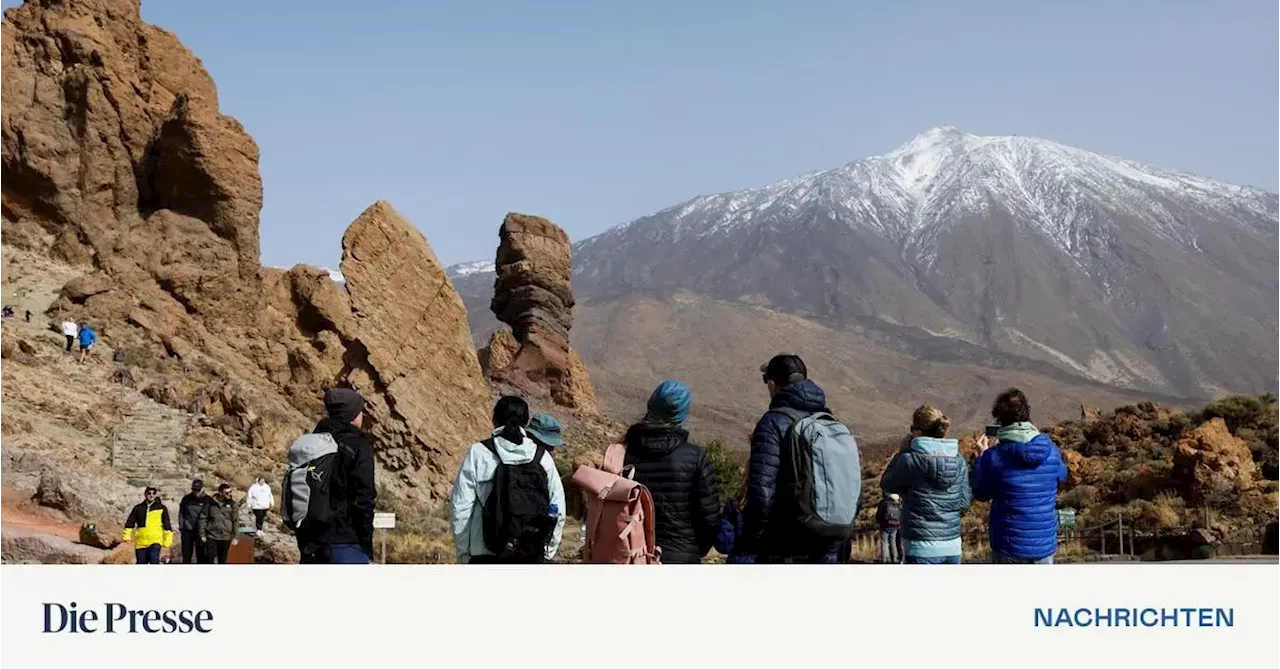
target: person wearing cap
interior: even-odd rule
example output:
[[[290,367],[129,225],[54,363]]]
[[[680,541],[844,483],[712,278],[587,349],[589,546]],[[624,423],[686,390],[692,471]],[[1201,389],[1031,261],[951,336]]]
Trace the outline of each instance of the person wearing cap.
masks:
[[[202,563],[206,561],[204,547],[200,545],[198,529],[199,520],[211,498],[204,492],[202,479],[193,479],[189,493],[183,496],[179,504],[179,520],[182,558],[184,564]]]
[[[877,509],[876,520],[880,530],[881,558],[881,563],[898,563],[902,562],[900,535],[901,515],[902,511],[901,502],[901,496],[897,493],[890,493],[883,497]]]
[[[525,430],[527,436],[543,446],[547,450],[552,451],[563,446],[562,426],[554,417],[545,412],[538,412],[531,419]]]
[[[232,487],[229,483],[221,483],[218,488],[217,493],[203,511],[198,526],[199,540],[206,550],[208,562],[216,564],[226,564],[231,544],[235,537],[239,526],[240,504],[234,499]]]
[[[715,542],[720,510],[718,485],[713,467],[704,449],[689,442],[689,433],[684,427],[691,404],[691,393],[683,382],[667,379],[658,385],[649,398],[644,419],[628,428],[624,441],[626,452],[623,465],[634,467],[633,479],[647,487],[654,499],[656,545],[662,549],[661,560],[667,564],[697,564],[709,553]]]
[[[297,536],[302,563],[369,564],[373,551],[373,521],[376,499],[374,455],[372,445],[363,429],[365,418],[365,399],[356,391],[349,388],[330,388],[324,395],[325,417],[320,420],[313,432],[330,434],[339,446],[330,487],[330,523],[315,532],[300,532]]]
[[[167,551],[172,545],[173,534],[168,510],[160,499],[158,489],[154,487],[147,487],[144,492],[144,500],[132,509],[126,519],[121,540],[126,543],[132,542],[135,547],[136,564],[159,564],[163,561],[167,561],[167,556],[162,555],[162,551]]]
[[[825,392],[807,376],[807,368],[801,357],[790,354],[778,354],[760,367],[761,378],[770,397],[769,409],[762,416],[752,433],[748,471],[747,498],[744,510],[743,531],[737,540],[743,553],[755,554],[759,563],[832,564],[840,562],[846,542],[830,540],[808,531],[785,506],[777,504],[779,477],[783,454],[783,441],[795,420],[784,411],[788,409],[805,414],[827,411]]]
[[[970,507],[972,499],[967,461],[960,454],[957,440],[947,438],[950,422],[943,412],[929,405],[923,405],[914,412],[907,443],[893,458],[881,477],[881,488],[887,494],[900,494],[903,498],[901,531],[904,559],[907,564],[960,564],[962,551],[961,516]]]

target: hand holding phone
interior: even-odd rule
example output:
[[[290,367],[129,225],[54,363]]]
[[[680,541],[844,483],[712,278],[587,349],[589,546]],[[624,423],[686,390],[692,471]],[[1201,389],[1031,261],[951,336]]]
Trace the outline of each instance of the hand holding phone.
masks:
[[[985,436],[989,438],[994,438],[998,436],[999,426],[990,424],[985,426]]]

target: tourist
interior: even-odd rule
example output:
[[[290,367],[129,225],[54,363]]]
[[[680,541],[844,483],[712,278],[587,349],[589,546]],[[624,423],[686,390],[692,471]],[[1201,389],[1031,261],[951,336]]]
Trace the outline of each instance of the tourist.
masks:
[[[217,493],[204,508],[198,525],[199,539],[206,552],[207,562],[215,564],[226,564],[230,547],[237,534],[240,504],[234,500],[232,486],[226,483],[219,484]]]
[[[255,529],[255,534],[262,533],[267,513],[274,505],[274,497],[271,489],[263,477],[259,476],[247,491],[246,500],[247,505],[254,517]]]
[[[548,451],[554,453],[555,449],[562,447],[564,443],[561,424],[550,414],[543,412],[539,412],[532,417],[526,429],[526,434],[537,443],[541,445]]]
[[[972,473],[973,496],[978,500],[991,501],[988,526],[993,562],[1051,564],[1057,549],[1057,514],[1056,503],[1058,488],[1067,479],[1067,470],[1058,446],[1032,424],[1028,400],[1021,390],[1011,389],[999,395],[993,404],[992,415],[997,425],[996,442],[992,447],[984,434],[978,441],[979,456]]]
[[[376,498],[374,454],[372,445],[363,431],[365,400],[357,391],[347,388],[333,388],[326,391],[324,398],[326,416],[320,420],[313,432],[330,434],[338,445],[329,493],[330,515],[327,525],[298,532],[297,536],[302,563],[370,564],[373,548],[373,522]]]
[[[808,377],[805,363],[796,355],[780,354],[761,367],[762,379],[770,397],[769,407],[754,429],[751,441],[744,526],[739,550],[752,555],[761,563],[810,563],[833,564],[840,562],[848,542],[848,535],[837,538],[815,531],[805,521],[796,503],[804,494],[811,496],[820,490],[824,496],[823,509],[833,518],[848,522],[849,530],[861,504],[861,474],[856,443],[847,429],[832,419],[821,422],[823,443],[816,444],[833,459],[820,481],[807,481],[814,486],[806,493],[797,487],[807,485],[793,475],[783,476],[784,459],[791,456],[788,440],[793,424],[817,413],[830,415],[824,391]],[[793,487],[779,489],[779,481]],[[834,427],[839,427],[840,433],[829,432]]]
[[[210,497],[203,491],[203,481],[197,478],[192,481],[190,492],[181,499],[179,505],[179,519],[182,557],[184,564],[189,564],[206,562],[204,546],[200,546],[199,538],[198,525],[205,508],[210,502]]]
[[[73,319],[65,319],[61,325],[61,330],[65,338],[65,348],[64,355],[71,355],[78,332],[78,325]]]
[[[890,493],[882,498],[876,513],[876,520],[880,531],[881,563],[902,563],[900,530],[902,509],[901,504],[901,496],[896,493]]]
[[[914,412],[908,440],[891,461],[882,476],[881,487],[887,494],[899,494],[903,497],[901,531],[904,561],[909,564],[961,564],[962,558],[961,516],[972,504],[967,462],[959,453],[958,441],[947,437],[951,421],[939,410],[926,404]]]
[[[692,394],[683,382],[667,379],[657,386],[648,400],[646,413],[641,421],[629,427],[623,441],[626,448],[623,467],[634,467],[631,478],[648,488],[653,498],[655,512],[654,527],[656,546],[661,549],[661,562],[667,564],[696,564],[713,549],[719,516],[719,493],[714,470],[705,450],[688,442],[689,432],[683,427],[690,409]]]
[[[515,396],[503,396],[494,406],[492,418],[494,429],[489,436],[468,449],[455,476],[450,508],[451,525],[458,562],[465,564],[505,563],[536,564],[552,561],[558,550],[566,517],[564,487],[550,451],[528,436],[529,408],[524,400]]]
[[[98,339],[96,332],[86,322],[81,324],[77,336],[80,348],[79,353],[79,362],[83,363],[85,359]]]
[[[167,551],[172,545],[173,534],[168,510],[160,499],[158,488],[148,486],[144,492],[144,501],[135,506],[127,516],[124,526],[122,541],[126,543],[133,542],[135,549],[135,559],[137,564],[158,564],[168,561]]]
[[[725,503],[721,509],[715,541],[715,548],[717,552],[725,556],[727,564],[748,564],[756,562],[754,556],[745,553],[740,550],[741,543],[736,540],[743,530],[744,522],[743,508],[746,502],[746,492],[745,483],[746,467],[742,465],[739,469],[739,474],[743,479],[743,483]]]

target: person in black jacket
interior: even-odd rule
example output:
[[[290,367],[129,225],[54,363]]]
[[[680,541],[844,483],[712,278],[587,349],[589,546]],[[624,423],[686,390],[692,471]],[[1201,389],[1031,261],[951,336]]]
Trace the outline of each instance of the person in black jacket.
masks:
[[[756,554],[759,563],[839,563],[847,552],[846,542],[833,542],[806,532],[786,504],[775,504],[787,491],[778,489],[783,442],[793,422],[792,418],[778,410],[786,407],[804,413],[828,411],[824,391],[807,377],[807,367],[797,355],[779,354],[761,367],[762,377],[770,395],[770,408],[761,418],[752,434],[748,474],[747,500],[744,511],[744,526],[741,538],[743,552]]]
[[[210,497],[203,491],[203,480],[194,478],[191,485],[191,491],[180,500],[179,507],[179,525],[181,540],[182,559],[184,564],[201,563],[206,562],[206,553],[203,546],[199,545],[198,523],[206,505],[210,503]]]
[[[688,388],[680,381],[663,381],[649,398],[645,418],[628,429],[624,442],[626,446],[625,466],[634,466],[634,479],[648,488],[654,499],[656,544],[661,550],[661,562],[671,564],[697,564],[713,548],[719,517],[719,494],[714,470],[704,450],[688,442],[688,433],[682,426],[688,415],[690,396]]]
[[[368,564],[373,550],[373,520],[376,498],[373,448],[362,428],[365,402],[360,393],[348,388],[335,388],[327,390],[324,399],[327,416],[319,421],[314,432],[330,434],[339,445],[330,488],[331,518],[327,526],[316,531],[298,534],[302,563]]]

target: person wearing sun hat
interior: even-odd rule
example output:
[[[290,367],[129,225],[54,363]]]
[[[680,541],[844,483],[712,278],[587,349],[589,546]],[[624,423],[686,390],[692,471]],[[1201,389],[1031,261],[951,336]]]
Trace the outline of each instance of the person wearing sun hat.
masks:
[[[624,442],[626,446],[625,466],[634,466],[634,480],[648,487],[654,499],[656,540],[662,551],[662,562],[668,564],[699,563],[714,545],[720,512],[719,493],[714,470],[705,450],[689,442],[689,433],[683,426],[689,414],[692,397],[687,386],[678,380],[667,380],[658,385],[648,400],[646,416],[628,429]]]
[[[525,430],[527,435],[547,449],[552,451],[564,445],[561,424],[552,416],[544,411],[534,414]]]

